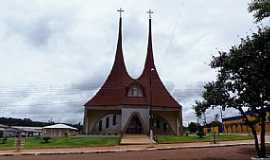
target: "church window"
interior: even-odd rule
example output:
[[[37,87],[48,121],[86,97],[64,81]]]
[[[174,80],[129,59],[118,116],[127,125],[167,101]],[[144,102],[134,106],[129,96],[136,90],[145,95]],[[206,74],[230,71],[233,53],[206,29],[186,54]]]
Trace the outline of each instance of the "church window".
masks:
[[[116,125],[116,114],[114,114],[113,117],[113,125]]]
[[[141,87],[137,85],[133,85],[129,88],[128,92],[128,96],[131,97],[143,97],[143,92]]]
[[[168,127],[167,123],[164,123],[163,126],[163,130],[166,132],[168,128]]]
[[[102,120],[100,120],[98,125],[99,131],[102,131]]]
[[[106,120],[106,128],[109,128],[109,117],[107,117]]]
[[[160,128],[160,122],[158,118],[156,121],[156,127],[159,128]]]

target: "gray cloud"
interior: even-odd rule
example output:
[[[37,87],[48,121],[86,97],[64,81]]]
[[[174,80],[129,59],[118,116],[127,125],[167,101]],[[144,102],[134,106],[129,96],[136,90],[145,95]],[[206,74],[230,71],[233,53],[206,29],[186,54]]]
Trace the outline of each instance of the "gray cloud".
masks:
[[[187,85],[185,89],[176,89],[174,92],[174,96],[178,98],[179,98],[179,100],[183,102],[187,102],[191,100],[189,99],[196,97],[200,97],[203,90],[203,82],[197,82],[197,83],[189,85]]]
[[[96,90],[101,87],[102,83],[104,80],[104,75],[98,74],[94,77],[85,79],[84,79],[78,83],[73,84],[71,87],[73,89],[77,89],[81,91],[89,91]]]
[[[20,35],[28,41],[28,43],[32,44],[33,46],[37,46],[46,45],[52,33],[52,31],[49,27],[49,21],[47,18],[43,18],[39,20],[31,23],[32,24],[28,24],[23,22],[18,25],[18,21],[15,20],[15,21],[11,19],[7,20],[6,24],[8,27],[7,33],[10,33],[6,35],[8,36],[14,36],[14,34]]]

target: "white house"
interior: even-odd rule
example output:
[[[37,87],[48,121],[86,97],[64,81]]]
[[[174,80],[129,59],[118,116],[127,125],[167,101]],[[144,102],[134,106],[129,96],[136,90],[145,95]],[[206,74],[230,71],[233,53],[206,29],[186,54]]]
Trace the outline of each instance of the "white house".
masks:
[[[54,124],[56,125],[52,125],[43,127],[42,132],[43,130],[43,136],[54,137],[70,136],[74,136],[74,135],[78,134],[78,129],[64,124]]]

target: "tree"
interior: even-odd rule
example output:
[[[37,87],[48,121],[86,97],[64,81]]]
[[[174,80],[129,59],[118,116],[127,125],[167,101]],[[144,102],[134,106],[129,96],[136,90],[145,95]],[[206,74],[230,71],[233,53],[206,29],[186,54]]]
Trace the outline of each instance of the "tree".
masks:
[[[206,117],[205,113],[208,107],[206,102],[204,101],[195,101],[195,105],[193,105],[193,109],[195,110],[195,113],[198,118],[202,118],[200,117],[203,116],[203,125],[206,125],[207,121],[206,122]]]
[[[202,109],[196,109],[195,112],[210,108],[221,106],[223,109],[230,108],[237,109],[241,114],[245,122],[251,129],[255,142],[255,146],[258,157],[266,157],[265,140],[265,131],[266,109],[270,107],[270,28],[265,28],[263,29],[259,29],[258,33],[253,33],[253,35],[241,40],[240,46],[234,46],[227,52],[219,52],[218,56],[214,57],[211,63],[211,67],[218,70],[217,80],[208,83],[204,86],[205,90],[203,93],[203,101],[199,103],[195,102],[197,104],[203,103],[205,105],[197,105],[197,107],[202,107]],[[260,124],[260,139],[261,143],[259,144],[257,133],[255,126],[256,122]],[[246,111],[252,112],[256,118],[256,121],[252,121],[247,117]]]
[[[198,126],[198,124],[194,122],[190,122],[188,125],[188,129],[191,133],[195,133],[198,129],[199,124]]]
[[[257,23],[258,22],[262,20],[267,17],[270,17],[270,0],[254,0],[250,3],[249,4],[248,11],[251,12],[253,12],[253,16],[255,17]]]
[[[203,138],[204,135],[203,126],[200,126],[199,124],[197,134],[199,137],[199,138]]]

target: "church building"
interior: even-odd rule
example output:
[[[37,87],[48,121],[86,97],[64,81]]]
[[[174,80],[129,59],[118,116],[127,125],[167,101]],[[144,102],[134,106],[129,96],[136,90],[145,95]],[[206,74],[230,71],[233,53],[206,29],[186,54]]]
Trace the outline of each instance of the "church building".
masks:
[[[145,63],[143,71],[139,78],[134,79],[128,74],[124,60],[122,46],[122,18],[120,15],[119,24],[119,28],[118,39],[114,62],[110,73],[106,80],[94,97],[89,100],[84,106],[85,107],[84,116],[84,134],[116,135],[131,134],[142,134],[149,135],[151,130],[155,135],[160,134],[178,135],[182,134],[182,107],[169,93],[162,82],[159,76],[155,66],[153,54],[151,28],[151,17],[149,17],[149,30],[147,51]]]

